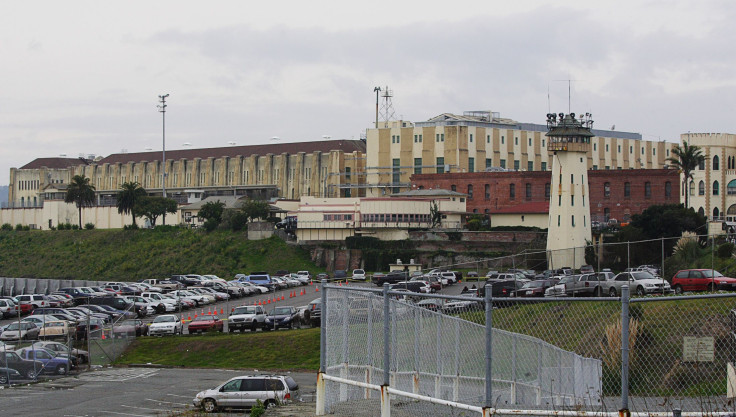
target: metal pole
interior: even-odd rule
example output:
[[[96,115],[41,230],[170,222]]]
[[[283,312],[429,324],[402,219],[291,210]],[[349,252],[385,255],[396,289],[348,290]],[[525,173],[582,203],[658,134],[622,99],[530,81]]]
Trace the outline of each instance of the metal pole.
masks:
[[[321,302],[320,311],[321,315],[320,317],[321,323],[320,340],[321,338],[320,361],[320,372],[326,372],[326,359],[327,343],[326,332],[327,316],[328,312],[327,307],[327,290],[325,287],[328,281],[324,278],[321,282]]]
[[[384,359],[383,363],[384,371],[383,385],[388,386],[390,382],[390,332],[390,303],[388,291],[389,291],[389,284],[385,282],[383,286],[384,312],[384,330],[383,328],[384,336]]]
[[[627,241],[627,268],[630,268],[630,243],[631,242]]]
[[[485,341],[486,345],[485,350],[485,399],[484,408],[492,408],[492,308],[492,284],[486,284],[484,297],[485,305],[486,333]]]
[[[162,190],[163,198],[167,198],[166,187],[166,166],[165,143],[165,114],[167,105],[166,104],[166,99],[169,95],[168,93],[164,95],[159,95],[160,102],[161,104],[157,106],[162,114],[162,140],[163,144],[162,153]],[[165,225],[166,217],[166,212],[164,211],[162,219],[162,224]]]
[[[377,130],[378,126],[378,122],[379,102],[379,93],[381,90],[381,88],[379,87],[374,87],[374,91],[376,94],[376,100],[375,127]]]
[[[664,253],[664,238],[661,238],[661,267],[660,274],[662,279],[662,283],[663,293],[664,295],[664,274],[665,276],[664,261],[665,258]]]
[[[628,416],[629,406],[628,402],[629,398],[629,294],[629,286],[625,284],[622,288],[621,301],[622,305],[621,318],[622,322],[621,347],[621,356],[622,360],[621,371],[621,409],[619,413],[623,412]]]

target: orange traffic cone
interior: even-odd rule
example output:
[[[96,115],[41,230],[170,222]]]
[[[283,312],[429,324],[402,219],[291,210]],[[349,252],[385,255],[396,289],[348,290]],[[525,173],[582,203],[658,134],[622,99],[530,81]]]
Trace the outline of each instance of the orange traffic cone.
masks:
[[[195,312],[194,319],[198,318],[197,317],[197,314]]]
[[[105,340],[106,338],[104,331],[102,333],[101,339],[102,337],[102,340]]]
[[[192,319],[190,314],[188,317],[188,321],[191,321]]]
[[[271,299],[268,299],[267,304],[270,304],[271,303]]]
[[[319,287],[315,287],[315,292],[319,292]]]
[[[224,314],[224,311],[222,307],[220,313],[221,315]]]

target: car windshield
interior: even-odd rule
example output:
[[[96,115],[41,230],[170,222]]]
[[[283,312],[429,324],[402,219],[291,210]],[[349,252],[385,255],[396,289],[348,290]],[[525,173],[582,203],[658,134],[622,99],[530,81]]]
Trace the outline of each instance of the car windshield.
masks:
[[[540,288],[544,286],[544,282],[540,281],[531,281],[524,284],[525,285],[521,288]]]
[[[286,314],[291,314],[291,309],[288,307],[279,307],[274,310],[273,313],[277,315]]]
[[[136,326],[137,324],[138,323],[134,320],[126,320],[122,322],[122,325],[127,326]]]
[[[565,276],[557,283],[560,284],[565,284],[573,281],[574,279],[574,277],[572,276]]]
[[[195,321],[213,321],[213,322],[217,320],[217,317],[215,316],[203,316],[199,318]]]
[[[650,273],[645,271],[639,271],[635,272],[630,273],[632,277],[636,280],[638,280],[657,279]]]
[[[720,272],[713,270],[705,270],[701,272],[703,273],[705,277],[710,278],[719,277],[723,277],[723,276]]]
[[[361,269],[357,269],[352,272],[355,274],[365,274],[365,271]]]
[[[244,314],[255,314],[256,312],[256,308],[252,306],[248,306],[244,307],[239,307],[234,309],[232,313],[233,315]]]
[[[152,322],[155,323],[162,323],[175,322],[176,320],[174,316],[159,316]]]

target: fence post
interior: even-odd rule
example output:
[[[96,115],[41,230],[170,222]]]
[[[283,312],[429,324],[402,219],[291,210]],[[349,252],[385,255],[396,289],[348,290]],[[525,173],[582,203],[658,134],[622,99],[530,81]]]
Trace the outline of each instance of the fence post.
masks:
[[[413,309],[414,313],[414,369],[413,384],[413,388],[412,392],[415,394],[419,394],[420,391],[419,386],[419,372],[420,354],[419,339],[421,330],[420,313],[419,309]]]
[[[460,321],[455,319],[455,351],[454,364],[455,378],[453,386],[453,401],[457,402],[459,399],[460,369]]]
[[[435,315],[436,321],[436,338],[435,342],[436,354],[435,371],[436,369],[435,380],[435,385],[434,394],[435,398],[441,398],[441,392],[442,372],[443,364],[441,355],[442,353],[442,325],[441,314]]]
[[[619,410],[619,416],[630,416],[629,406],[628,402],[629,398],[629,317],[629,286],[625,284],[622,288],[621,300],[622,306],[621,316],[622,324],[621,344],[622,342],[621,353],[622,364],[621,369],[621,410]]]
[[[383,362],[384,372],[383,384],[381,387],[381,417],[390,417],[390,399],[388,391],[390,380],[390,314],[389,285],[388,283],[384,283],[383,288],[383,296],[384,304],[383,308],[384,312],[383,328],[384,338],[384,358]]]
[[[342,314],[343,318],[342,329],[342,340],[343,346],[342,353],[343,365],[341,371],[341,377],[349,380],[349,345],[348,341],[349,337],[349,326],[348,320],[349,316],[348,312],[350,312],[349,305],[348,291],[342,290],[343,296],[342,298],[343,302],[343,310]],[[345,384],[340,384],[340,401],[342,402],[347,401],[348,395],[348,386]]]
[[[326,415],[326,389],[325,382],[323,375],[326,371],[326,358],[327,342],[326,335],[327,300],[327,290],[325,287],[327,280],[321,280],[321,294],[320,317],[321,324],[320,335],[320,366],[316,389],[316,415],[321,416]]]
[[[368,365],[365,371],[365,382],[369,385],[371,382],[371,374],[374,362],[373,343],[373,334],[374,330],[373,321],[373,302],[374,294],[369,294],[369,299],[368,330],[367,351],[368,349]],[[371,390],[367,388],[365,390],[365,399],[371,399]]]
[[[492,308],[492,285],[486,283],[484,297],[486,326],[485,333],[485,401],[483,409],[483,416],[491,416],[492,400]]]

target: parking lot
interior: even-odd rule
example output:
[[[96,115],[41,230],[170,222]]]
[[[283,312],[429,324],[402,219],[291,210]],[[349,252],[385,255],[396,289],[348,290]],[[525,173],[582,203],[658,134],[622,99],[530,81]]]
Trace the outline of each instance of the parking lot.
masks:
[[[98,416],[168,416],[192,409],[192,400],[197,392],[214,387],[234,376],[259,373],[254,371],[195,369],[129,368],[103,368],[52,381],[5,388],[0,395],[0,413],[4,415],[89,417]],[[289,373],[299,385],[302,398],[305,402],[313,402],[316,385],[316,373]],[[238,413],[223,413],[220,415],[243,415],[242,411]]]

